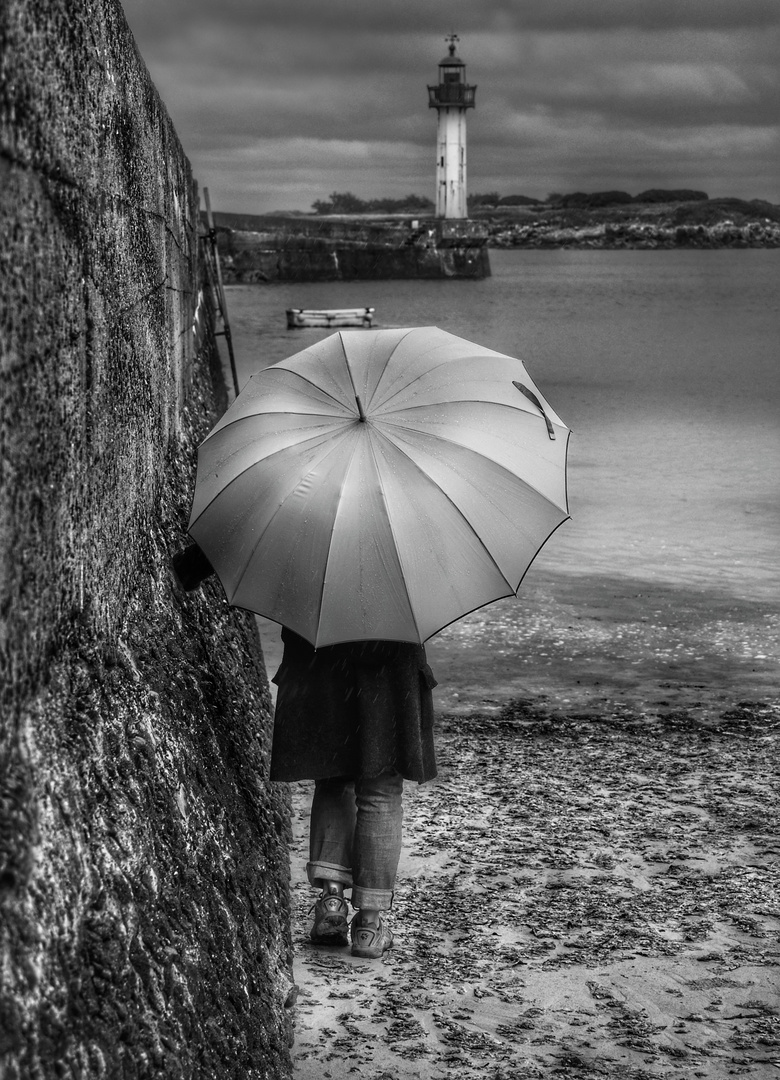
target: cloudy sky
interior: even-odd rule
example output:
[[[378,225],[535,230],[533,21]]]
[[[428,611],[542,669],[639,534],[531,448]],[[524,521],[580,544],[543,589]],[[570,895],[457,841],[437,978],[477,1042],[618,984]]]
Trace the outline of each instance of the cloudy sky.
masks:
[[[724,195],[780,201],[780,2],[774,0],[334,0],[121,0],[125,14],[201,184],[207,186],[215,209],[251,213],[288,209],[309,210],[314,200],[347,190],[365,199],[414,193],[434,197],[436,113],[427,106],[426,83],[434,83],[448,32],[457,32],[469,82],[478,86],[475,110],[468,115],[468,191],[544,197],[549,193],[621,189],[635,194],[650,187],[689,187]]]

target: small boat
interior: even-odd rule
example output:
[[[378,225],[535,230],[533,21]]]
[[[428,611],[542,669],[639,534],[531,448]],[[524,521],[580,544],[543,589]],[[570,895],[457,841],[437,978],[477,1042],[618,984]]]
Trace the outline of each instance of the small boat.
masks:
[[[375,309],[370,306],[360,308],[334,309],[286,309],[288,329],[312,327],[371,327]]]

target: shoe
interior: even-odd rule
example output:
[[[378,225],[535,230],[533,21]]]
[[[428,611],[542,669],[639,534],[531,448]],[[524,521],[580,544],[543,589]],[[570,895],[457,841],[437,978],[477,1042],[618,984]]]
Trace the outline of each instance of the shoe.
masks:
[[[393,944],[393,935],[381,917],[376,925],[372,924],[360,924],[358,915],[353,920],[351,926],[352,947],[351,952],[352,956],[374,959],[381,957]]]
[[[349,910],[347,902],[344,897],[337,894],[323,894],[316,902],[313,909],[314,915],[314,921],[310,934],[310,938],[313,944],[344,946],[349,943],[347,915]]]

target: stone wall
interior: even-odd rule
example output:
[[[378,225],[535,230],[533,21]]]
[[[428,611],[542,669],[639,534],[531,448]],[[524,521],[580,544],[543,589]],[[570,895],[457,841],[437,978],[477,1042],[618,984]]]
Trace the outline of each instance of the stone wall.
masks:
[[[184,545],[197,444],[227,404],[200,276],[197,194],[190,167],[115,0],[7,0],[0,8],[0,357],[3,374],[0,421],[0,1072],[5,1079],[110,1077],[249,1078],[288,1076],[290,966],[287,795],[266,781],[271,703],[254,619],[228,607],[216,582],[196,594],[182,594],[170,576],[169,556]]]

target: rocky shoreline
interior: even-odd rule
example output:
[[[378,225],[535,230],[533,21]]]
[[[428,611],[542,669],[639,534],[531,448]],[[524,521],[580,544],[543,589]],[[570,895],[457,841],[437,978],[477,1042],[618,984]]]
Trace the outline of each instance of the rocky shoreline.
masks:
[[[761,201],[748,202],[735,199],[699,199],[683,201],[618,204],[592,208],[555,206],[517,207],[512,214],[508,209],[480,212],[478,217],[488,225],[490,247],[559,248],[583,247],[588,248],[780,248],[780,207]]]
[[[669,225],[637,221],[623,223],[602,223],[577,227],[563,227],[538,223],[504,225],[492,228],[488,246],[500,248],[557,248],[630,249],[691,247],[698,248],[780,248],[780,224],[753,222],[740,225],[724,221],[713,226],[695,225]]]

